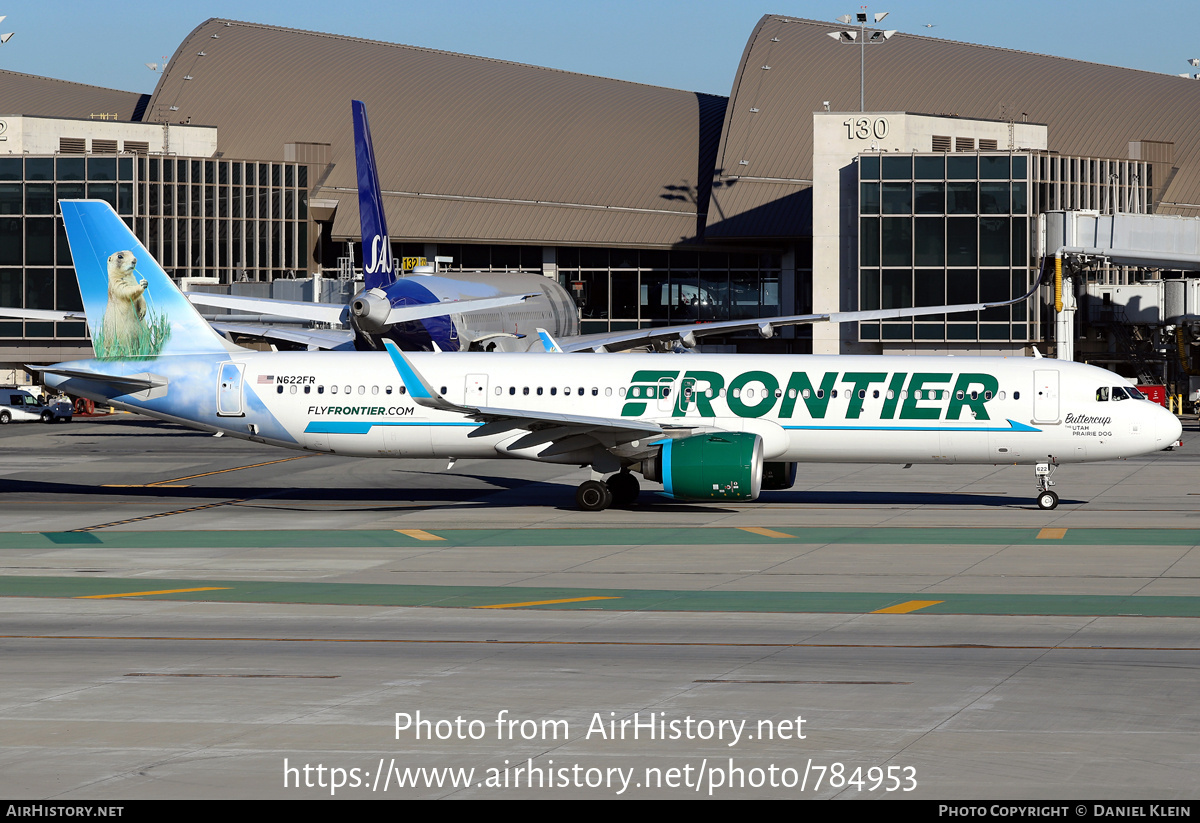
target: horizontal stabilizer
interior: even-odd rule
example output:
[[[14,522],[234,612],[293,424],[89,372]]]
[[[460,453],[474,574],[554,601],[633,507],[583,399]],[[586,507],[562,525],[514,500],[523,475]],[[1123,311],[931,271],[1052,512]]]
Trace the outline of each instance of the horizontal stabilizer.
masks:
[[[213,328],[226,335],[241,336],[269,341],[303,345],[309,350],[353,350],[354,333],[348,330],[326,329],[300,329],[289,326],[277,326],[235,322],[212,321]]]
[[[164,387],[168,384],[167,378],[147,373],[132,375],[117,375],[105,374],[83,370],[51,367],[25,366],[31,373],[36,371],[72,379],[83,380],[111,387],[117,391],[111,392],[113,396]]]
[[[233,295],[222,295],[199,292],[184,292],[191,304],[222,308],[256,314],[270,315],[326,323],[343,323],[349,319],[349,307],[345,305],[291,301]],[[236,320],[236,316],[230,316],[229,320]]]
[[[467,313],[504,307],[521,303],[539,295],[531,293],[520,295],[508,295],[497,297],[459,299],[427,304],[398,306],[392,308],[387,317],[386,323],[389,325],[451,314]]]

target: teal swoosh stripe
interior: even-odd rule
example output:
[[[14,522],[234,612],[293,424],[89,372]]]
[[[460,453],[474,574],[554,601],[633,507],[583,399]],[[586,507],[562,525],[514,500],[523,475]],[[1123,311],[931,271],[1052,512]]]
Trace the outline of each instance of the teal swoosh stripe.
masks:
[[[473,422],[443,422],[439,423],[420,421],[314,421],[307,424],[304,433],[319,434],[367,434],[372,427],[379,426],[413,427],[426,426],[449,427],[474,427],[480,424]]]
[[[939,432],[1042,432],[1040,429],[1011,420],[1007,420],[1009,427],[992,427],[984,428],[953,426],[931,427],[907,426],[836,426],[830,425],[808,426],[783,426],[784,430],[861,431]]]

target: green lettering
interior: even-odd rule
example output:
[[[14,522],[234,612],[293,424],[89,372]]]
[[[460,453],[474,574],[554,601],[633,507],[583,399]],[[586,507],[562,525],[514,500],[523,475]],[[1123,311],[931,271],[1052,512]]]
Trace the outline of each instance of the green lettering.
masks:
[[[765,415],[775,404],[778,381],[773,375],[764,371],[750,371],[737,376],[730,384],[726,399],[730,409],[736,416],[755,418]],[[745,403],[741,395],[745,386],[753,382],[760,382],[765,386],[764,397],[754,405],[749,405]]]
[[[652,370],[640,370],[635,372],[631,380],[626,402],[623,407],[621,416],[638,416],[646,412],[647,404],[643,399],[633,398],[633,390],[637,388],[642,398],[652,398],[658,396],[658,384],[661,379],[672,380],[680,373],[676,371]]]
[[[882,407],[880,415],[881,419],[893,419],[896,407],[899,401],[904,382],[908,373],[898,372],[893,375],[888,387],[888,394]]]
[[[993,397],[998,387],[998,380],[991,375],[978,373],[964,373],[959,376],[952,393],[951,400],[947,410],[947,420],[954,420],[961,419],[962,408],[967,405],[974,413],[973,418],[979,420],[989,420],[990,418],[985,408],[986,401],[984,395],[989,392]],[[975,400],[971,398],[972,387],[977,387]],[[963,399],[958,399],[961,391]]]
[[[790,379],[780,409],[779,418],[784,419],[792,417],[797,397],[803,399],[810,417],[814,419],[823,419],[826,413],[831,390],[838,376],[837,372],[825,373],[819,390],[814,390],[807,374],[802,372],[794,372]]]
[[[951,379],[952,374],[932,373],[914,373],[908,385],[908,395],[903,403],[900,416],[902,420],[912,419],[931,420],[939,419],[942,409],[918,406],[917,392],[930,391],[925,389],[925,383],[945,383]],[[927,397],[922,399],[932,399]]]
[[[864,404],[866,387],[873,383],[885,381],[887,373],[844,373],[843,382],[852,382],[854,387],[851,392],[850,401],[846,414],[846,419],[859,419]]]

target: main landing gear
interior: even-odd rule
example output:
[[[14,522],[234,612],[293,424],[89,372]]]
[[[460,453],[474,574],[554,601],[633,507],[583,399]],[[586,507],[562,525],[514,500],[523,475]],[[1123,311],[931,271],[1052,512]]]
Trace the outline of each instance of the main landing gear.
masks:
[[[1037,504],[1040,509],[1047,510],[1055,509],[1059,502],[1059,496],[1048,488],[1056,484],[1050,478],[1056,469],[1058,464],[1040,463],[1035,465],[1035,473],[1038,487]]]
[[[618,473],[609,477],[607,481],[591,480],[586,481],[579,486],[576,493],[576,501],[579,508],[585,511],[601,511],[611,506],[626,507],[635,504],[640,492],[640,483],[628,470],[623,469]]]

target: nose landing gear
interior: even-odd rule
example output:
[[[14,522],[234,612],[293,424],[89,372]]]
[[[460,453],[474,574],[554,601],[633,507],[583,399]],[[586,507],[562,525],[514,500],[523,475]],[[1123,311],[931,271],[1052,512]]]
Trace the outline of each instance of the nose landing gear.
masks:
[[[1040,463],[1035,465],[1035,473],[1038,487],[1037,504],[1040,509],[1047,510],[1055,509],[1059,502],[1059,496],[1048,487],[1056,485],[1050,478],[1056,469],[1058,464]]]

